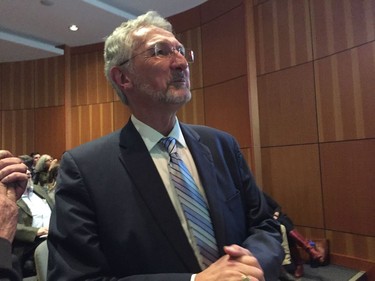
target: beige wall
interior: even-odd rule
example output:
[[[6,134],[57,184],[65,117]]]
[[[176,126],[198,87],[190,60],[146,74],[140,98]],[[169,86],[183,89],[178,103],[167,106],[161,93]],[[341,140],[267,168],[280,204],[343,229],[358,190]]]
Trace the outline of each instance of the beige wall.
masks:
[[[179,112],[179,118],[188,123],[204,124],[228,131],[236,137],[247,160],[264,190],[279,201],[301,231],[311,238],[328,238],[331,244],[332,262],[366,270],[375,263],[375,228],[373,199],[375,195],[375,121],[375,83],[375,0],[253,0],[209,0],[205,4],[171,18],[178,36],[185,45],[194,48],[197,60],[191,67],[193,100]],[[42,60],[0,64],[0,145],[19,155],[36,150],[59,157],[63,151],[122,127],[130,115],[105,80],[103,75],[102,44],[74,48],[65,47],[65,56]]]

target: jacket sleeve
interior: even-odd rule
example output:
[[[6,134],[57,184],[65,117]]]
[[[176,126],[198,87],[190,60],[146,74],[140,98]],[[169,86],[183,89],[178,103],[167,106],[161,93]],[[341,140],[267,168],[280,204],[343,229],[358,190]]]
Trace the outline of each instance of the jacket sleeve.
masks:
[[[282,239],[280,232],[280,224],[272,217],[273,211],[267,203],[262,191],[258,187],[252,174],[237,144],[236,143],[237,158],[239,170],[239,174],[241,181],[241,192],[243,203],[245,207],[245,214],[247,222],[247,228],[248,237],[243,241],[242,246],[250,250],[252,253],[258,260],[264,272],[266,281],[278,280],[279,275],[282,262],[284,258],[284,252],[281,246]]]
[[[18,223],[17,226],[17,230],[15,236],[15,240],[21,242],[27,242],[31,243],[34,242],[35,239],[37,235],[38,228],[36,228],[31,226],[27,226],[24,224]]]
[[[0,280],[3,281],[19,281],[22,279],[18,276],[17,272],[12,269],[11,259],[11,243],[8,241],[2,238],[0,238]]]
[[[193,148],[192,153],[200,171],[202,184],[206,184],[205,189],[214,223],[216,222],[216,237],[221,246],[236,244],[248,249],[257,259],[264,272],[267,281],[277,281],[284,256],[284,252],[281,246],[280,224],[273,217],[273,211],[268,205],[241,151],[238,143],[232,135],[214,128],[196,125],[181,125],[187,141]],[[195,139],[201,145],[202,149],[197,148]],[[206,157],[210,161],[205,161]]]

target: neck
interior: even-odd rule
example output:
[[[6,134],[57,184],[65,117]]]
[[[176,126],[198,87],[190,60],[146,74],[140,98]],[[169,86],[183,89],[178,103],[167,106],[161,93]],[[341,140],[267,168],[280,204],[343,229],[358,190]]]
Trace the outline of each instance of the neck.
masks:
[[[137,119],[146,124],[164,136],[166,136],[170,133],[174,126],[176,121],[176,113],[166,114],[153,114],[153,112],[151,112],[147,114],[137,114],[133,112],[134,115]]]

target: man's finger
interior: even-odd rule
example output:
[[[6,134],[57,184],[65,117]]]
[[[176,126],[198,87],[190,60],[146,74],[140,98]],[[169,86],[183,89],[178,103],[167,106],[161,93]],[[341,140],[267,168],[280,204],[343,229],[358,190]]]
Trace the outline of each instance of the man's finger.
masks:
[[[229,246],[225,246],[224,248],[224,252],[232,257],[239,257],[245,255],[247,255],[252,256],[251,252],[247,249],[244,248],[237,245],[231,245]]]
[[[7,157],[11,157],[13,156],[9,151],[5,150],[0,150],[0,159],[7,158]]]

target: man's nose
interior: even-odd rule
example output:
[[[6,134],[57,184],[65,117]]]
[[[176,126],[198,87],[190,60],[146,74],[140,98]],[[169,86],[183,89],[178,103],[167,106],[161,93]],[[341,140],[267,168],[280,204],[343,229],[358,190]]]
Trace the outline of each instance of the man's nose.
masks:
[[[184,55],[183,55],[179,52],[176,50],[174,50],[172,57],[172,65],[176,68],[178,68],[184,70],[188,68],[189,66],[187,60]]]

